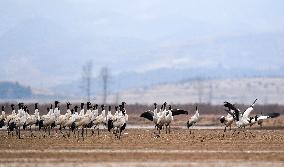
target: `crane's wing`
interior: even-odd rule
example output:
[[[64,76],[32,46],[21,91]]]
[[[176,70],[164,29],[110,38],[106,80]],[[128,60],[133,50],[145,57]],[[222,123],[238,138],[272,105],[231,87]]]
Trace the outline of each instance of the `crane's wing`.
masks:
[[[256,98],[254,101],[249,108],[248,108],[243,112],[243,116],[244,118],[248,118],[250,114],[253,110],[254,108],[253,107],[255,104],[257,100]]]
[[[233,116],[236,121],[239,121],[240,112],[241,111],[232,104],[226,101],[224,102],[224,106],[228,108],[229,109],[225,109],[226,112]]]
[[[263,120],[271,118],[275,118],[281,115],[279,114],[281,113],[277,113],[273,112],[274,113],[268,113],[264,115],[256,115],[255,118],[257,120]]]
[[[281,115],[279,114],[281,113],[277,113],[273,112],[274,113],[267,113],[266,115],[270,118],[275,118]]]
[[[238,111],[240,110],[238,109],[232,104],[226,101],[224,102],[224,106],[228,108],[229,110]]]
[[[187,111],[180,109],[174,109],[170,110],[172,111],[172,116],[183,114],[188,114],[188,111]]]
[[[145,118],[151,121],[153,121],[153,119],[154,113],[150,111],[147,111],[143,113],[139,116]]]

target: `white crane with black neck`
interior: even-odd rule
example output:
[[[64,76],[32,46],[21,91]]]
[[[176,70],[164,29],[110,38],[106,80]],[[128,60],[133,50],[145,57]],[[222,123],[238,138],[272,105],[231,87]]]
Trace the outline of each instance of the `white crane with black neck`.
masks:
[[[67,122],[70,118],[72,115],[70,108],[71,104],[72,103],[68,102],[66,104],[66,113],[63,115],[59,115],[56,119],[55,124],[58,125],[59,125],[60,134],[61,132],[63,135],[62,129],[66,127],[67,126]]]
[[[128,120],[128,115],[126,113],[125,104],[127,103],[123,102],[121,103],[123,104],[119,105],[119,109],[118,114],[116,117],[115,115],[112,121],[112,119],[108,120],[108,131],[111,132],[109,131],[113,130],[113,132],[118,139],[122,138],[121,137],[122,131],[123,131],[127,128],[126,127]]]
[[[50,132],[53,127],[55,127],[55,123],[56,119],[57,118],[55,112],[54,114],[53,106],[51,103],[50,108],[47,108],[48,113],[46,115],[42,115],[40,118],[39,123],[39,130],[43,128],[45,131],[45,133],[47,129],[48,131],[49,137],[51,133]],[[44,136],[45,138],[45,135]]]
[[[1,109],[0,122],[0,127],[1,129],[4,125],[5,126],[6,113],[5,112],[5,106],[2,106]]]
[[[107,122],[105,121],[107,120],[106,117],[105,109],[105,105],[101,105],[101,114],[96,117],[93,122],[94,124],[94,129],[97,129],[98,133],[99,136],[100,130],[100,126],[106,126]]]
[[[32,131],[32,126],[37,124],[39,123],[40,117],[38,107],[38,103],[35,103],[34,106],[35,110],[34,108],[34,114],[32,115],[29,114],[29,110],[27,108],[26,111],[27,118],[26,122],[23,127],[24,127],[25,130],[27,126],[28,127],[30,128],[30,132],[31,136],[35,136]]]
[[[240,109],[236,108],[235,106],[228,102],[224,102],[224,106],[228,108],[228,109],[224,110],[226,111],[233,116],[234,119],[238,128],[245,128],[246,126],[250,126],[256,123],[260,120],[264,120],[266,119],[278,117],[281,114],[277,113],[268,113],[264,115],[256,115],[252,117],[250,117],[251,112],[254,110],[254,106],[257,100],[257,98],[244,112],[240,112]]]
[[[196,104],[195,110],[195,114],[189,118],[189,120],[187,122],[187,127],[188,129],[196,124],[199,120],[200,115],[199,114],[198,106]],[[191,131],[190,132],[191,134]]]
[[[160,111],[161,112],[157,113],[157,105],[158,104],[154,103],[154,108],[153,112],[151,111],[147,111],[141,114],[140,117],[142,117],[154,122],[156,128],[158,129],[159,133],[163,126],[166,126],[166,133],[170,133],[170,125],[173,120],[174,116],[182,114],[188,114],[188,111],[186,111],[182,109],[172,109],[171,105],[169,105],[169,109],[167,111],[166,107],[167,103],[165,101],[161,107]]]
[[[23,102],[21,106],[21,108],[17,111],[19,111],[17,115],[12,118],[9,122],[8,128],[11,132],[12,131],[15,129],[19,139],[23,139],[21,137],[21,126],[22,128],[24,124],[25,125],[27,119],[27,115],[26,110],[27,112],[27,106],[24,106]]]

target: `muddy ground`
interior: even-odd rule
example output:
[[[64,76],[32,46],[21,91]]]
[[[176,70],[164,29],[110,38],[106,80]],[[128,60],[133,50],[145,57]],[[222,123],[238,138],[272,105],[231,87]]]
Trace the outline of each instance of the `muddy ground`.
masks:
[[[30,137],[29,132],[22,132],[22,139],[18,139],[14,136],[7,136],[6,131],[0,131],[0,166],[32,166],[36,165],[45,166],[118,166],[196,166],[220,166],[224,165],[237,166],[241,165],[252,166],[284,166],[284,129],[248,129],[244,131],[227,131],[225,134],[222,129],[214,129],[190,130],[178,128],[173,128],[171,134],[167,134],[163,131],[160,135],[156,134],[153,129],[127,129],[120,140],[105,130],[98,134],[91,136],[90,130],[85,139],[75,137],[73,135],[69,138],[59,133],[52,132],[51,136],[43,137],[43,133],[35,132],[36,137]]]

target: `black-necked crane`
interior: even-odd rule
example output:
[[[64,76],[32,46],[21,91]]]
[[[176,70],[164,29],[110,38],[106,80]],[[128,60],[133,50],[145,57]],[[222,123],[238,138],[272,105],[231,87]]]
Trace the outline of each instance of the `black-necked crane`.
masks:
[[[199,113],[197,105],[195,109],[195,114],[192,116],[190,118],[187,122],[187,127],[188,129],[196,124],[199,120]],[[191,131],[190,132],[191,134]]]

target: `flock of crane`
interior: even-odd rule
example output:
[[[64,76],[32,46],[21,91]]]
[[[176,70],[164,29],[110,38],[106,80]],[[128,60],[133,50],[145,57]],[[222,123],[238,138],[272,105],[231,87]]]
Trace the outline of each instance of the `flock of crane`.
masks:
[[[4,112],[6,107],[2,106],[2,112],[0,116],[0,128],[7,128],[8,135],[14,135],[15,131],[18,138],[21,138],[21,129],[29,130],[31,136],[35,136],[33,130],[44,130],[44,138],[52,129],[59,130],[64,137],[70,137],[72,131],[75,137],[76,136],[80,137],[80,130],[83,140],[87,133],[88,128],[92,130],[92,136],[96,129],[99,136],[100,131],[100,127],[107,128],[109,132],[112,132],[116,137],[120,139],[123,130],[125,130],[128,121],[128,117],[125,106],[127,104],[123,101],[120,106],[115,106],[115,113],[112,114],[110,105],[106,114],[105,104],[100,106],[101,109],[99,114],[99,105],[95,104],[93,105],[89,102],[86,103],[86,109],[84,103],[81,103],[80,109],[76,104],[72,109],[71,107],[72,103],[66,102],[67,109],[65,114],[61,114],[58,101],[54,101],[54,108],[52,103],[47,109],[48,113],[44,115],[40,115],[39,112],[38,103],[34,103],[34,113],[30,115],[30,111],[24,103],[18,103],[18,109],[16,110],[14,104],[11,104],[12,113],[8,115]],[[243,112],[242,112],[232,104],[228,102],[224,102],[225,111],[228,113],[227,116],[222,116],[219,121],[225,126],[224,133],[227,127],[231,127],[234,121],[237,128],[244,128],[247,126],[251,126],[257,123],[261,126],[264,119],[279,117],[280,113],[270,113],[263,115],[250,116],[251,113],[257,100],[257,99]],[[153,122],[156,130],[160,133],[161,129],[165,129],[166,133],[170,133],[171,123],[176,115],[184,114],[188,115],[188,111],[181,109],[174,109],[165,102],[158,111],[157,104],[154,102],[154,109],[142,113],[140,116]],[[188,119],[187,124],[187,129],[194,125],[199,121],[199,113],[197,105],[196,107],[195,114]],[[63,129],[67,129],[64,134]]]
[[[50,135],[50,130],[54,128],[59,126],[60,133],[62,133],[64,137],[68,136],[69,138],[71,132],[78,132],[78,138],[80,129],[82,137],[87,136],[87,129],[92,128],[97,129],[99,134],[100,130],[100,126],[107,126],[108,130],[113,132],[117,138],[120,138],[122,132],[125,128],[128,121],[128,116],[126,113],[125,104],[127,103],[123,102],[119,106],[115,106],[115,114],[111,114],[111,105],[106,115],[105,105],[101,105],[101,112],[99,115],[99,109],[97,104],[92,106],[90,102],[86,102],[86,111],[85,113],[84,103],[81,103],[80,112],[77,105],[70,109],[71,103],[67,102],[67,109],[65,114],[60,114],[59,104],[58,100],[54,102],[54,109],[52,104],[47,108],[48,112],[46,115],[42,115],[40,116],[39,112],[38,103],[35,103],[34,108],[34,114],[30,114],[27,106],[23,103],[19,103],[17,113],[14,104],[11,104],[12,112],[11,114],[6,116],[5,112],[5,108],[6,107],[2,106],[2,114],[0,117],[0,128],[7,126],[8,136],[11,132],[15,131],[18,137],[21,138],[20,132],[21,128],[30,130],[31,136],[34,136],[32,126],[37,126],[39,131],[42,129]],[[65,135],[62,130],[64,127],[70,130]],[[91,132],[94,133],[94,131]]]
[[[235,107],[235,105],[228,102],[224,102],[225,111],[228,113],[227,116],[221,116],[220,121],[224,126],[224,132],[226,132],[227,127],[231,127],[234,121],[236,123],[236,127],[239,128],[244,128],[247,126],[251,126],[257,123],[262,127],[262,124],[264,120],[270,118],[274,118],[280,116],[280,113],[268,113],[264,115],[260,115],[250,116],[251,112],[254,110],[254,106],[257,100],[256,98],[255,101],[243,112],[239,109]],[[173,116],[181,114],[188,114],[188,111],[183,110],[179,109],[172,109],[170,105],[168,110],[166,110],[166,103],[167,105],[166,101],[161,107],[160,112],[157,112],[157,105],[158,104],[154,103],[154,110],[152,111],[148,111],[141,114],[141,117],[143,117],[153,122],[159,133],[163,126],[164,127],[166,128],[166,133],[171,131],[170,130],[170,124],[173,119]],[[196,107],[195,114],[188,119],[187,124],[187,128],[189,128],[195,124],[199,121],[199,112],[197,106]]]

